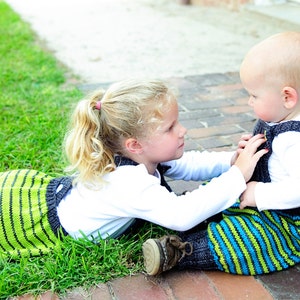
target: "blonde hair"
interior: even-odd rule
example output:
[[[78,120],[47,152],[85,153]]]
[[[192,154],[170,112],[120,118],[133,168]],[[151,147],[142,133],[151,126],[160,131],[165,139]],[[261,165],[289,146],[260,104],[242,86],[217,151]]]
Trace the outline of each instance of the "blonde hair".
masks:
[[[114,156],[116,154],[122,155],[124,152],[123,143],[124,139],[132,137],[137,138],[145,137],[158,128],[162,120],[164,111],[167,110],[171,101],[176,101],[174,95],[164,82],[157,80],[136,80],[132,79],[119,82],[110,86],[106,92],[103,90],[97,90],[88,97],[80,101],[75,109],[71,120],[70,129],[65,138],[65,151],[70,164],[65,170],[76,174],[75,182],[80,181],[88,185],[95,186],[101,186],[103,175],[115,169]],[[95,106],[101,100],[101,105],[100,109]]]
[[[279,71],[283,76],[285,80],[285,84],[294,88],[300,92],[300,36],[300,32],[285,32],[277,36],[282,38],[281,45],[282,49],[282,53],[279,54],[277,58],[277,62],[279,65]]]
[[[266,78],[270,77],[276,78],[281,81],[283,85],[287,85],[293,87],[299,92],[300,86],[300,32],[283,32],[271,36],[253,47],[246,56],[250,56],[249,55],[261,65],[261,67],[268,71],[266,74]]]

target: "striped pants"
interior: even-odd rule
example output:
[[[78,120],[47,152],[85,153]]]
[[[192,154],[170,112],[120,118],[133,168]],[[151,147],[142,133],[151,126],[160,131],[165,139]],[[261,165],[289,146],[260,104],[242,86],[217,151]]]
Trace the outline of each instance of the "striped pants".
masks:
[[[283,270],[300,262],[300,214],[282,210],[260,211],[252,208],[240,209],[238,203],[223,212],[224,219],[217,223],[210,223],[207,229],[208,239],[208,246],[213,254],[214,260],[218,267],[218,269],[229,273],[250,275],[261,274]]]
[[[9,255],[13,257],[41,255],[48,252],[56,246],[60,231],[64,234],[66,234],[61,227],[57,215],[56,207],[58,203],[56,190],[58,185],[63,184],[62,192],[65,193],[71,188],[71,182],[69,178],[65,184],[67,177],[62,180],[53,178],[43,173],[32,170],[15,170],[2,173],[0,173],[0,255]]]

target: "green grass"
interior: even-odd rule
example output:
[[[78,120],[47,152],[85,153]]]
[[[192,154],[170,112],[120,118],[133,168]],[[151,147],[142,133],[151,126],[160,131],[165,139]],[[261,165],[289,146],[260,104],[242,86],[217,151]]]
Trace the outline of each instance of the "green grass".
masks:
[[[61,146],[63,137],[70,112],[70,106],[81,98],[81,93],[74,87],[68,85],[65,81],[65,69],[59,65],[51,55],[42,50],[28,25],[23,23],[20,19],[2,0],[0,6],[0,91],[1,95],[0,108],[1,113],[0,117],[1,125],[0,136],[1,146],[1,153],[0,170],[19,168],[32,168],[41,170],[55,175],[61,172],[64,165]]]
[[[62,142],[73,104],[77,102],[82,96],[81,92],[74,86],[68,83],[66,79],[67,70],[55,60],[53,56],[42,47],[28,25],[21,20],[4,2],[0,0],[0,124],[0,171],[11,169],[30,168],[39,170],[54,176],[62,176],[65,165],[62,153]],[[118,240],[106,240],[97,245],[85,240],[76,241],[70,238],[64,239],[56,250],[45,256],[19,259],[14,261],[6,258],[0,258],[0,299],[28,293],[40,294],[48,290],[62,295],[68,290],[79,286],[88,288],[101,282],[105,282],[114,278],[132,274],[142,270],[141,253],[141,244],[147,237],[164,234],[164,230],[157,226],[148,226],[141,229],[140,233],[133,236],[124,237]]]
[[[21,258],[17,261],[6,259],[0,259],[0,298],[5,299],[10,296],[23,295],[29,293],[37,295],[49,290],[62,296],[69,290],[73,288],[80,287],[87,289],[100,283],[104,283],[115,278],[132,275],[138,272],[142,271],[141,245],[144,240],[154,235],[160,235],[166,233],[163,229],[153,225],[148,225],[141,228],[140,233],[130,236],[124,236],[119,239],[113,239],[101,240],[99,244],[95,244],[89,241],[83,239],[77,240],[67,237],[60,243],[58,248],[54,250],[48,255],[37,257],[25,258]]]

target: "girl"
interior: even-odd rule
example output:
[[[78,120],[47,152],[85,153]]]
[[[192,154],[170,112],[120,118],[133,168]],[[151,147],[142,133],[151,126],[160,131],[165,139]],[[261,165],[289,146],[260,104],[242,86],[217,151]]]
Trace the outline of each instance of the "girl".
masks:
[[[19,170],[0,173],[0,251],[13,256],[24,255],[36,255],[45,253],[54,247],[60,234],[69,235],[75,238],[85,236],[96,242],[101,239],[118,237],[132,227],[137,219],[143,219],[171,229],[182,231],[191,228],[208,217],[221,211],[233,204],[244,190],[258,160],[267,150],[255,151],[264,141],[263,135],[258,135],[242,143],[238,153],[212,153],[195,151],[184,153],[184,136],[187,130],[178,122],[178,107],[176,99],[171,90],[161,81],[128,80],[114,84],[105,92],[101,90],[78,103],[73,116],[70,130],[66,135],[65,148],[70,164],[67,170],[72,172],[72,176],[60,178],[51,178],[46,174],[32,170]],[[171,178],[189,180],[206,180],[215,177],[205,186],[200,185],[195,191],[179,196],[171,192],[164,179],[163,173]]]

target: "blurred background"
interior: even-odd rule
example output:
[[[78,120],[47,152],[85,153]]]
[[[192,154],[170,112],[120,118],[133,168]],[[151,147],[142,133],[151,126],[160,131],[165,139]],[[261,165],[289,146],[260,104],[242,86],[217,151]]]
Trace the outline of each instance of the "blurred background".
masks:
[[[238,71],[242,58],[251,46],[270,35],[279,32],[289,30],[300,30],[300,0],[288,1],[278,0],[118,0],[7,0],[5,1],[30,24],[45,47],[52,51],[56,58],[69,68],[84,82],[91,83],[110,82],[128,77],[153,77],[168,78],[173,76],[180,77],[192,75],[232,72]]]

